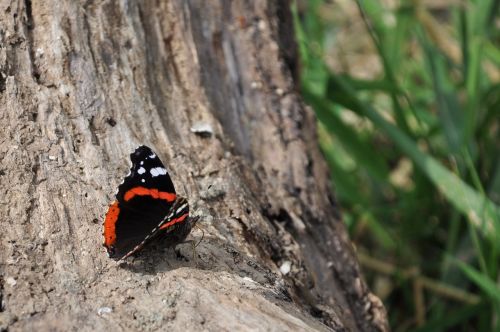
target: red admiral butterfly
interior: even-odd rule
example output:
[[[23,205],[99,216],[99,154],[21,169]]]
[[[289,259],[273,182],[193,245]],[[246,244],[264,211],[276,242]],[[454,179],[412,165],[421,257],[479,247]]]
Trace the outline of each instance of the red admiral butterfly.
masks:
[[[185,198],[177,196],[172,182],[163,164],[156,154],[148,147],[143,145],[139,147],[130,155],[132,163],[130,171],[118,188],[115,201],[110,205],[104,221],[104,245],[110,258],[117,260],[121,260],[126,258],[142,248],[148,242],[153,238],[162,237],[167,247],[174,246],[184,241],[196,222],[198,218],[190,218],[188,202]]]

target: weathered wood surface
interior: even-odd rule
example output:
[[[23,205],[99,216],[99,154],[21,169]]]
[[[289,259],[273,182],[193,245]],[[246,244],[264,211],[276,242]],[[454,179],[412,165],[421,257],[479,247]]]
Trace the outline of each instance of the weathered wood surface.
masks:
[[[329,188],[327,168],[317,147],[314,115],[301,101],[294,78],[297,64],[291,19],[287,1],[138,1],[0,0],[0,272],[0,329],[16,330],[202,330],[387,330],[385,312],[379,300],[368,291]],[[180,256],[156,244],[121,266],[108,259],[101,244],[102,220],[116,187],[129,168],[128,154],[140,143],[153,147],[168,167],[178,192],[187,196],[206,236],[197,249],[198,261],[193,262],[189,245],[180,246]],[[215,133],[203,138],[190,130],[198,124],[209,124]],[[195,228],[191,236],[198,241],[203,231]]]

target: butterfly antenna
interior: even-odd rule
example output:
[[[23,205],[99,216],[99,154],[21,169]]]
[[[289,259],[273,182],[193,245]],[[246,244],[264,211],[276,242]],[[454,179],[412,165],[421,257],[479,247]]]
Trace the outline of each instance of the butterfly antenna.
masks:
[[[194,226],[200,230],[202,231],[202,237],[195,246],[195,248],[203,241],[204,237],[204,230],[201,228],[196,224]]]

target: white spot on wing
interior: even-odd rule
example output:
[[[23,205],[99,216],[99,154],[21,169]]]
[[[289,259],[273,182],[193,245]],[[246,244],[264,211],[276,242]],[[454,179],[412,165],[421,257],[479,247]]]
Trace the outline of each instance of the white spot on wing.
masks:
[[[155,167],[157,168],[153,168],[149,171],[153,178],[154,177],[161,175],[165,175],[167,172],[165,168],[159,167]]]
[[[144,161],[141,161],[140,163],[141,167],[144,163]]]
[[[137,172],[139,173],[137,174],[143,174],[147,171],[142,167],[140,167]]]
[[[156,154],[154,153],[153,153],[148,157],[151,159],[152,159],[156,158]]]
[[[144,183],[145,181],[145,179],[141,179],[141,182]]]

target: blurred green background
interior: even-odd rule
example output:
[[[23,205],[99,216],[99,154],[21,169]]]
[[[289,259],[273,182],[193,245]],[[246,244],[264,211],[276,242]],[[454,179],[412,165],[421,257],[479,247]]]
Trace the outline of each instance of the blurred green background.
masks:
[[[384,301],[393,331],[500,331],[500,78],[500,1],[486,0],[467,1],[453,0],[419,1],[377,0],[311,0],[293,2],[294,23],[301,56],[301,90],[307,103],[314,109],[319,120],[318,132],[322,149],[331,169],[333,188],[342,206],[343,214],[370,287]]]

